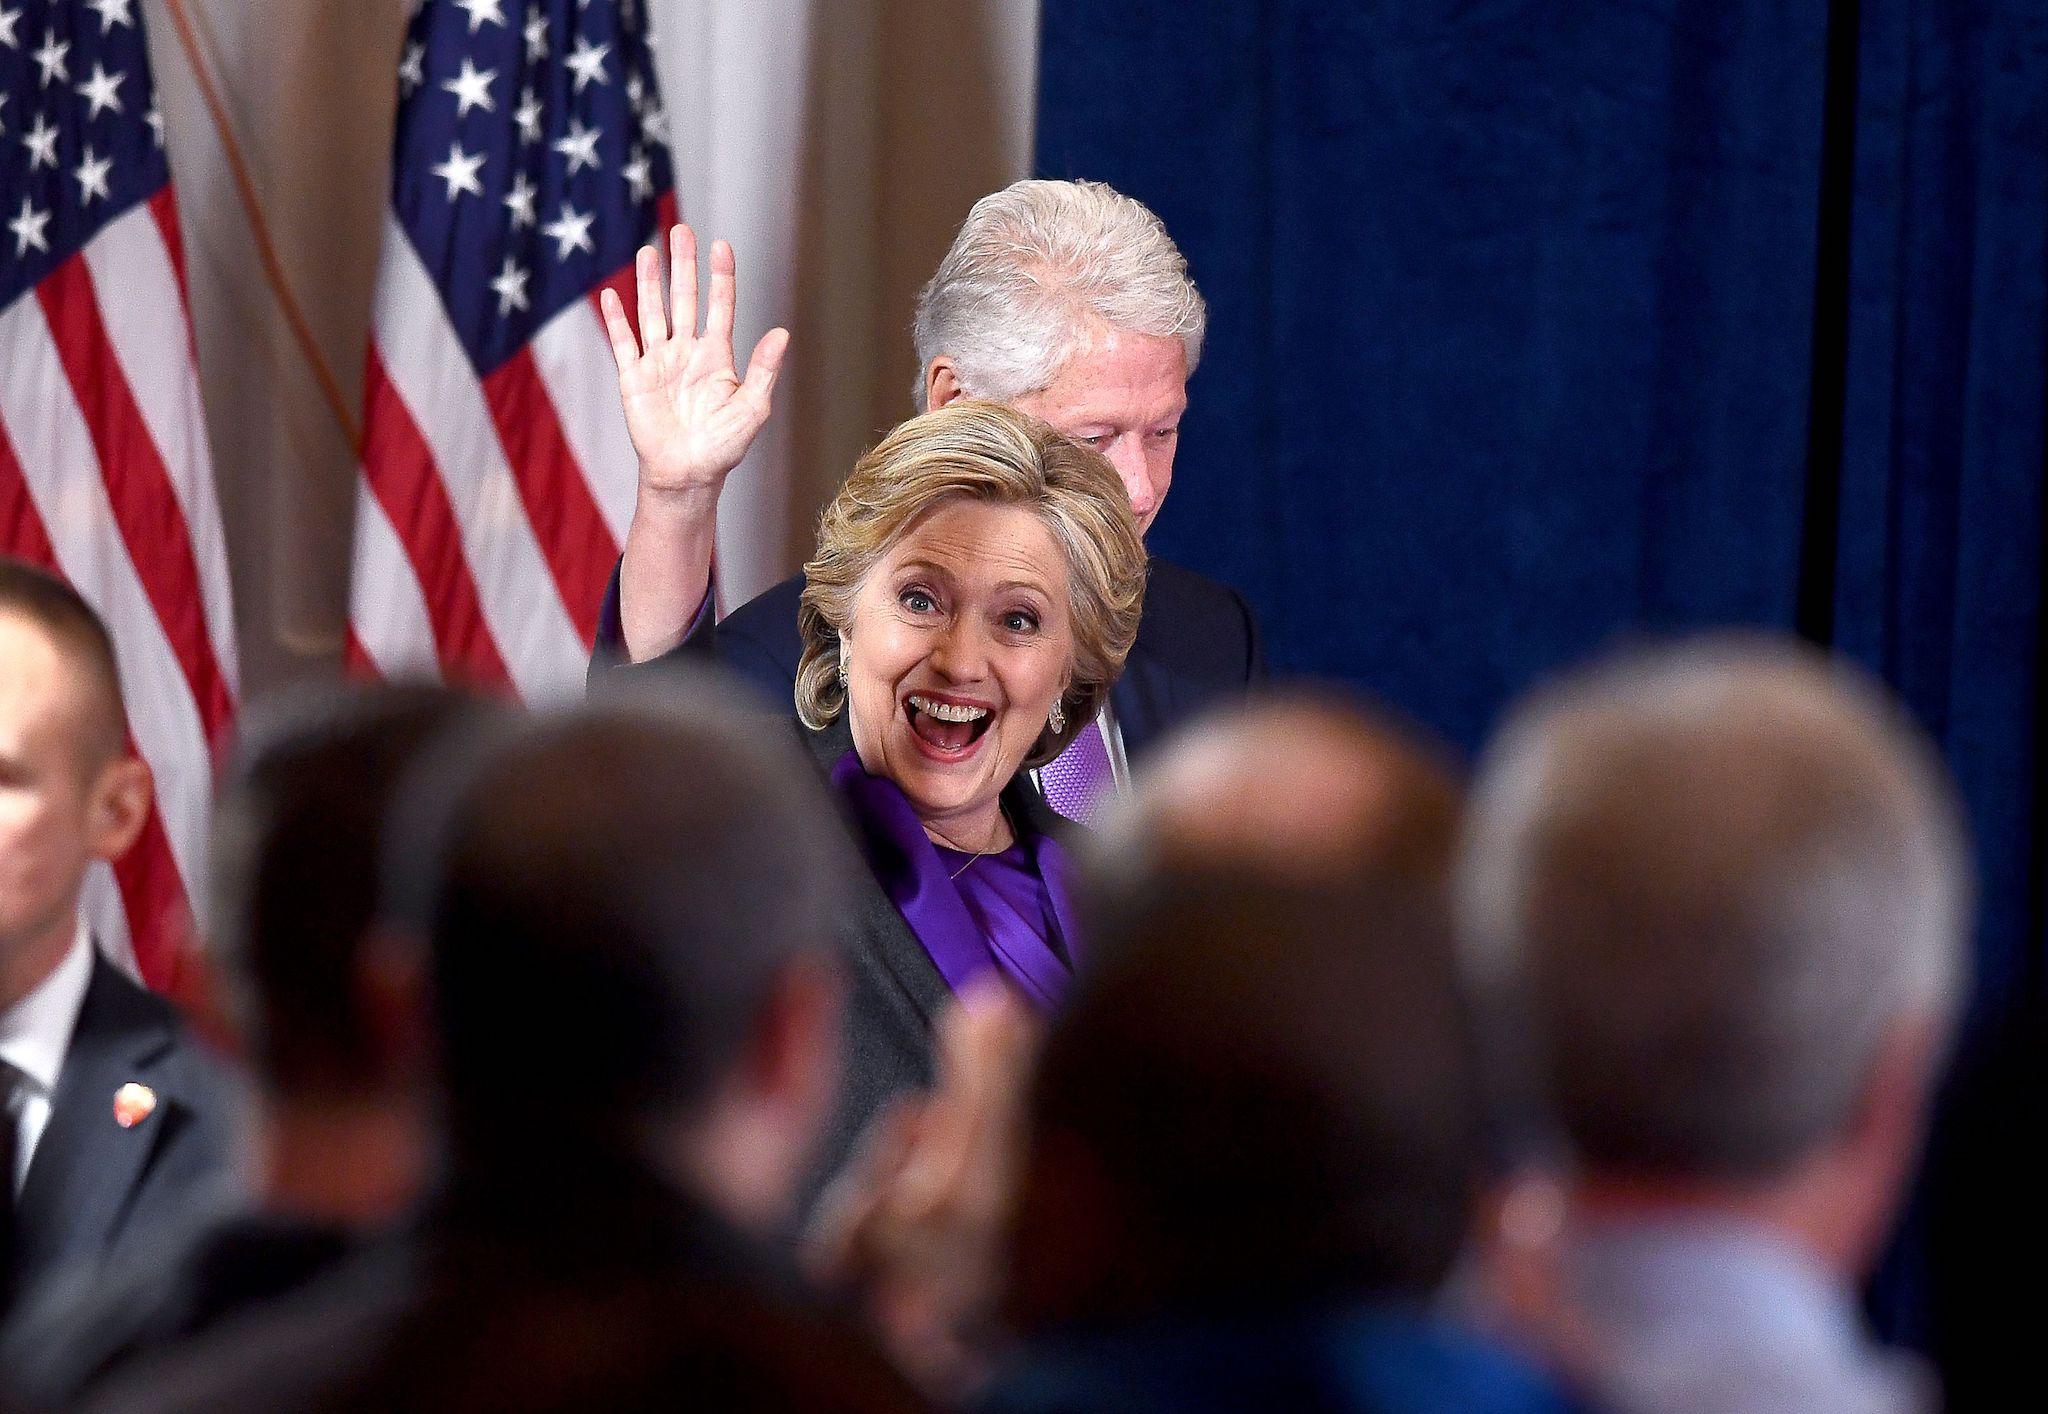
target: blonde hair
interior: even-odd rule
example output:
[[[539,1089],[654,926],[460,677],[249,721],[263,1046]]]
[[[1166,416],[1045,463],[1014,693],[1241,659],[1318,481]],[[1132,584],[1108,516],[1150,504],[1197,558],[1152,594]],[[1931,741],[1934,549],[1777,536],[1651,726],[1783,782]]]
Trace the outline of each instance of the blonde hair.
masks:
[[[948,501],[961,500],[1027,509],[1041,520],[1064,555],[1075,650],[1069,684],[1060,698],[1067,733],[1042,732],[1024,763],[1036,766],[1058,754],[1072,734],[1094,718],[1122,669],[1138,627],[1147,570],[1146,555],[1127,496],[1116,473],[1099,453],[1068,440],[1038,419],[992,401],[962,399],[904,422],[862,458],[820,518],[815,557],[806,565],[798,618],[802,647],[794,696],[799,717],[810,729],[822,729],[843,711],[845,695],[837,677],[841,639],[865,576],[913,525]]]

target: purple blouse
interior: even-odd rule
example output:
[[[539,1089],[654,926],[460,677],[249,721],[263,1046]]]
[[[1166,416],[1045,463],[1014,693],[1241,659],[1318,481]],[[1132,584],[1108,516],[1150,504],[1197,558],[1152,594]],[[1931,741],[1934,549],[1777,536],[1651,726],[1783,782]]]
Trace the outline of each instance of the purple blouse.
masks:
[[[1023,836],[1009,849],[977,858],[932,845],[902,792],[889,779],[868,775],[851,749],[834,766],[830,779],[855,818],[862,851],[877,878],[954,993],[990,970],[997,970],[1041,1011],[1050,1012],[1063,999],[1071,973],[1073,946],[1071,867],[1061,846],[1046,834]]]

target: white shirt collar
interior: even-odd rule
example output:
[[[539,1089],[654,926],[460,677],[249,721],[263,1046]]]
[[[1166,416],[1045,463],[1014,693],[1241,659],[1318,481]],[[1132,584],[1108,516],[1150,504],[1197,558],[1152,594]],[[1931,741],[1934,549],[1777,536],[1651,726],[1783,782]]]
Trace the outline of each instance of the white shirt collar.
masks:
[[[53,1093],[91,977],[93,944],[88,926],[81,915],[70,950],[44,981],[0,1016],[0,1056],[45,1093]]]

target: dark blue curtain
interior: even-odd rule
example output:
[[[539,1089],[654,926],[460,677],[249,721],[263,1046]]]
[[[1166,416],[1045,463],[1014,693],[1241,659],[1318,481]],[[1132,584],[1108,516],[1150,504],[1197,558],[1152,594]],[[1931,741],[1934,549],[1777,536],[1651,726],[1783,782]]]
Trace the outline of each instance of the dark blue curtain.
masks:
[[[1156,549],[1243,587],[1262,613],[1276,667],[1352,680],[1472,747],[1511,693],[1624,633],[1742,622],[1795,630],[1853,653],[1897,685],[1947,750],[1973,810],[1985,882],[1978,990],[1922,1194],[1872,1300],[1889,1332],[1938,1350],[1961,1396],[1999,1352],[2010,1303],[1970,1267],[2012,1268],[2014,1229],[2038,1208],[2039,1165],[2022,1165],[2014,1135],[2043,1135],[2038,1083],[2048,760],[2041,755],[2048,313],[2048,8],[2035,0],[1491,0],[1343,4],[1276,0],[1045,0],[1037,164],[1045,175],[1100,177],[1150,203],[1178,238],[1212,307],[1211,335]]]

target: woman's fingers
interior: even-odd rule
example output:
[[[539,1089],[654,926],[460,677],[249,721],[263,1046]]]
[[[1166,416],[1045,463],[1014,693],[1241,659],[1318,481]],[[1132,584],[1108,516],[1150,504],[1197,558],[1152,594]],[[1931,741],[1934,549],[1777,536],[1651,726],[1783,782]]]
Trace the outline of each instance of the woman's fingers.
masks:
[[[698,294],[697,247],[695,232],[687,223],[678,223],[670,229],[670,289],[673,329],[680,335],[693,339],[696,334]]]
[[[704,337],[724,352],[728,368],[731,362],[736,280],[734,255],[729,244],[722,239],[714,241],[711,252],[711,274]]]
[[[788,330],[779,327],[769,330],[758,342],[750,358],[742,388],[744,394],[757,402],[764,410],[768,407],[773,388],[786,354],[790,336]]]
[[[639,248],[636,258],[636,279],[638,314],[641,338],[645,347],[652,349],[667,340],[669,334],[661,285],[660,254],[652,244]]]
[[[622,301],[614,289],[603,288],[600,298],[600,307],[615,363],[622,377],[637,364],[641,352],[625,313]]]

